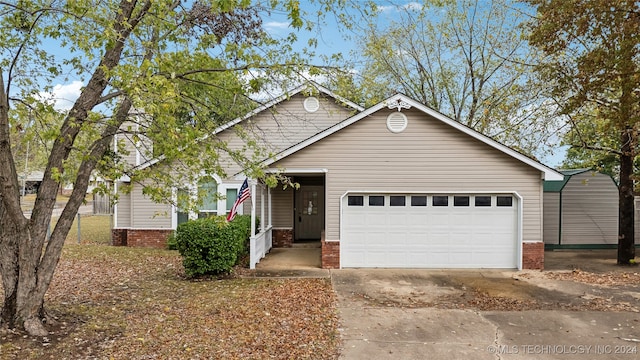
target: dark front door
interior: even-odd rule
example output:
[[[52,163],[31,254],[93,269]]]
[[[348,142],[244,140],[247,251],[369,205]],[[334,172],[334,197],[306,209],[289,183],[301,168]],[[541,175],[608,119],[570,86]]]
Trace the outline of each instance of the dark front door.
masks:
[[[321,237],[321,232],[324,228],[324,185],[304,185],[302,182],[300,187],[295,194],[295,240],[319,240]]]

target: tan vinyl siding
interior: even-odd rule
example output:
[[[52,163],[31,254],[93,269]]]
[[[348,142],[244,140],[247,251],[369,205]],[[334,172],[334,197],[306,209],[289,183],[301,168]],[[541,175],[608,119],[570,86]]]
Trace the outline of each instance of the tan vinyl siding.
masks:
[[[243,128],[252,138],[257,140],[259,145],[264,147],[268,153],[274,154],[295,145],[308,138],[351,116],[350,110],[340,105],[331,98],[319,97],[320,108],[315,113],[308,113],[304,108],[303,103],[307,97],[301,94],[297,94],[290,99],[262,112],[242,123]],[[225,131],[218,135],[219,139],[227,143],[231,149],[241,149],[246,145],[244,140],[238,136],[233,128]],[[221,152],[221,159],[229,177],[243,170],[226,154]],[[268,157],[266,154],[255,160],[260,161]]]
[[[562,245],[577,244],[616,244],[618,232],[618,193],[616,185],[608,175],[590,171],[572,176],[562,191]]]
[[[130,197],[131,197],[129,193],[120,192],[117,204],[117,222],[114,227],[121,228],[131,227],[131,204]],[[122,186],[122,183],[118,183],[118,187]]]
[[[153,144],[151,140],[143,134],[139,132],[139,127],[140,125],[132,121],[127,121],[120,128],[122,132],[115,135],[115,138],[118,145],[118,151],[123,160],[133,166],[139,165],[153,158]],[[137,141],[133,139],[136,132],[138,135]],[[124,152],[119,150],[124,147]]]
[[[271,108],[263,111],[250,119],[242,122],[238,125],[261,145],[268,149],[271,154],[275,154],[300,142],[351,116],[353,110],[338,103],[332,98],[314,94],[319,100],[319,109],[311,114],[304,109],[304,100],[308,97],[302,93],[299,93]],[[171,206],[163,204],[155,204],[141,194],[139,184],[132,193],[133,203],[131,226],[135,228],[169,228],[171,224]],[[291,191],[286,193],[284,198],[278,195],[279,202],[274,203],[274,225],[292,227],[292,219],[286,220],[285,213],[290,212],[293,204]],[[221,163],[226,171],[226,178],[220,174],[223,178],[223,183],[228,184],[238,183],[238,188],[243,181],[234,179],[234,175],[243,170],[230,157],[226,152],[220,149],[219,154]],[[228,143],[229,148],[236,150],[246,147],[245,140],[238,136],[235,128],[230,128],[219,134],[214,138],[207,140],[211,142],[221,140]],[[136,153],[133,142],[125,139],[124,135],[119,135],[121,139],[131,151],[129,155],[123,155],[128,162],[135,165]],[[248,199],[243,205],[244,214],[251,214],[251,203]],[[259,198],[259,191],[256,200],[257,205],[256,214],[260,215]],[[267,158],[267,154],[263,154],[253,160],[261,161]],[[141,155],[141,161],[147,160]],[[291,201],[286,203],[288,195]]]
[[[544,240],[545,244],[559,244],[559,231],[560,209],[560,192],[544,192],[544,215],[543,219],[544,229]]]
[[[119,154],[123,161],[133,166],[137,166],[137,153],[135,145],[132,139],[130,134],[118,134],[115,136],[116,142],[117,140]],[[124,152],[120,152],[120,148],[124,147]]]
[[[272,209],[273,213],[272,218],[274,228],[293,228],[293,201],[294,193],[292,187],[287,187],[287,189],[283,190],[281,184],[279,186],[271,190],[272,194]]]
[[[255,210],[257,219],[259,217],[259,224],[267,225],[267,221],[266,217],[268,216],[268,208],[267,210],[268,197],[266,187],[263,190],[262,185],[256,185],[255,192],[250,195],[255,198],[255,202],[256,206]],[[261,213],[261,195],[264,191],[265,211],[264,220]],[[251,210],[250,203],[251,205],[251,199],[247,199],[244,204],[250,205],[245,209],[247,210],[246,214],[251,215]]]
[[[242,205],[243,213],[245,215],[250,215],[251,213],[251,199],[247,199]],[[252,196],[254,196],[253,193]]]
[[[152,229],[171,229],[172,205],[156,203],[142,194],[142,186],[138,184],[135,184],[131,192],[132,204],[131,208],[132,218],[131,228]]]
[[[327,168],[326,181],[327,202],[326,217],[327,240],[339,240],[339,214],[340,198],[346,191],[449,191],[488,192],[515,191],[524,198],[523,241],[542,241],[542,225],[541,172],[418,111],[412,110],[404,111],[410,121],[405,131],[395,134],[386,129],[386,117],[392,110],[382,110],[273,164],[272,167],[297,168]]]
[[[293,228],[293,191],[291,186],[284,190],[282,189],[282,185],[278,185],[277,187],[271,190],[272,212],[272,224],[274,228]],[[264,225],[267,226],[268,206],[268,195],[266,187],[256,186],[256,194],[254,194],[256,201],[256,216],[260,218],[260,224],[264,221],[261,217],[261,192],[264,191],[265,211]],[[251,214],[250,200],[247,200],[244,204],[244,214]]]

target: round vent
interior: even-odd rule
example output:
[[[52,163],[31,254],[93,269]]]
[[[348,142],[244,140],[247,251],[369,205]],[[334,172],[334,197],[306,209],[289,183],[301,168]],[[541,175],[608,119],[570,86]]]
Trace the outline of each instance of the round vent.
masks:
[[[396,133],[402,132],[406,129],[408,121],[406,116],[400,112],[392,112],[387,118],[387,127],[391,132]]]
[[[318,99],[314,97],[309,97],[304,100],[304,108],[307,112],[311,113],[316,112],[319,108],[319,104],[320,106]]]

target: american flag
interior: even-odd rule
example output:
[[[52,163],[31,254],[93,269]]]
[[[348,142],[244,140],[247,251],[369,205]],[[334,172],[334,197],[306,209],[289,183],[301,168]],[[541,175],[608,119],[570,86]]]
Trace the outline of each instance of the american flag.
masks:
[[[232,207],[230,212],[227,217],[227,221],[232,221],[235,217],[237,213],[237,209],[239,205],[251,196],[250,190],[248,186],[248,183],[247,179],[245,179],[238,193],[238,195]]]

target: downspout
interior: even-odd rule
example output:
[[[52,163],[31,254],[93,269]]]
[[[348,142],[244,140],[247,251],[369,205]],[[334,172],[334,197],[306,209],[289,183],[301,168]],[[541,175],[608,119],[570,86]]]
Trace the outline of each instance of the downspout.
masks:
[[[255,269],[255,265],[257,262],[255,251],[256,247],[256,212],[256,180],[250,179],[251,195],[251,222],[250,245],[250,269]]]

